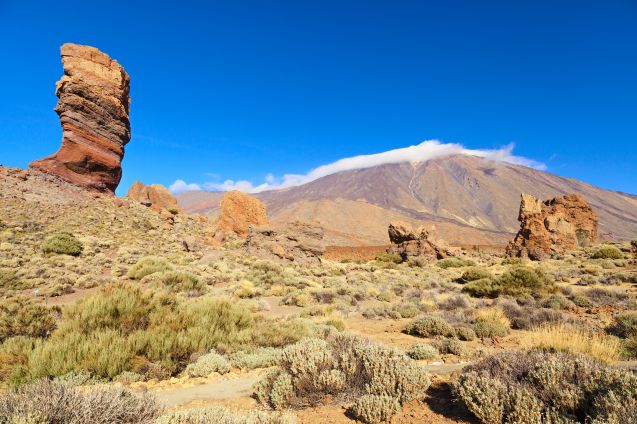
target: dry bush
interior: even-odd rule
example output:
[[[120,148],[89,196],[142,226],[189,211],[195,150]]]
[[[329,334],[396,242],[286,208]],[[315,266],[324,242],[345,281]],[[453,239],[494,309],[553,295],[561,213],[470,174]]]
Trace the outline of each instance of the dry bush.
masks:
[[[430,344],[418,344],[411,347],[406,353],[409,357],[415,360],[426,360],[436,358],[439,354],[438,349]]]
[[[555,292],[557,289],[553,281],[544,273],[540,270],[535,268],[522,267],[518,267],[505,272],[500,278],[483,278],[468,283],[463,287],[462,291],[474,297],[479,297],[496,298],[501,295],[506,295],[521,298],[532,296],[537,297]]]
[[[329,395],[335,398],[353,401],[365,395],[385,396],[394,399],[399,405],[411,400],[426,390],[430,383],[426,371],[400,351],[380,345],[373,344],[361,337],[344,333],[331,335],[327,340],[306,339],[283,350],[279,368],[271,372],[257,385],[255,395],[260,402],[276,409],[281,409],[292,406],[316,405]]]
[[[296,420],[293,416],[276,412],[254,411],[233,411],[225,407],[219,406],[210,407],[174,412],[163,415],[157,419],[156,424],[261,424],[295,424]]]
[[[614,246],[607,245],[599,248],[595,251],[591,257],[593,259],[622,259],[625,257],[622,253],[618,248]]]
[[[140,280],[145,277],[154,273],[172,271],[172,266],[164,258],[154,257],[145,257],[140,260],[128,270],[127,276],[132,279],[136,280]]]
[[[608,329],[611,333],[619,337],[624,338],[637,337],[637,312],[627,312],[614,317],[614,324]]]
[[[44,253],[52,253],[69,255],[74,256],[78,256],[82,253],[83,247],[82,243],[72,234],[67,232],[62,232],[46,238],[40,247]]]
[[[630,372],[608,368],[593,359],[577,355],[534,352],[506,352],[486,358],[477,364],[467,366],[454,386],[455,394],[481,422],[490,424],[513,423],[627,423],[637,421],[637,376]]]
[[[7,423],[57,423],[74,424],[121,423],[140,424],[153,423],[158,415],[160,409],[155,399],[148,394],[138,395],[123,389],[94,389],[86,391],[81,391],[67,384],[53,382],[46,380],[40,380],[17,390],[0,395],[0,422]]]
[[[486,309],[477,311],[475,315],[475,323],[473,328],[478,338],[484,338],[503,337],[509,334],[510,325],[510,321],[502,310],[498,309]]]
[[[441,354],[450,354],[460,356],[465,356],[469,354],[469,351],[462,341],[454,338],[447,338],[445,339],[435,340],[430,343]]]
[[[474,281],[486,278],[493,278],[493,275],[490,270],[480,267],[471,267],[463,272],[462,276],[455,281],[461,284],[465,284]]]
[[[225,374],[230,371],[231,364],[226,358],[213,351],[199,357],[195,362],[188,365],[184,372],[191,377],[205,377],[214,372],[221,374]]]
[[[604,362],[612,362],[617,360],[621,357],[622,349],[621,342],[616,338],[602,333],[594,332],[584,329],[562,324],[556,325],[545,325],[525,334],[522,339],[522,344],[530,348],[534,348],[550,352],[558,352],[582,354],[595,358]]]
[[[390,396],[378,395],[363,395],[355,402],[351,409],[351,411],[354,417],[363,422],[369,424],[379,424],[387,421],[394,415],[400,411],[400,405],[397,399]]]
[[[437,266],[444,269],[452,268],[456,268],[468,266],[473,266],[476,264],[472,260],[464,259],[456,257],[451,257],[442,259],[437,262],[436,265]]]
[[[22,336],[45,338],[56,328],[56,322],[60,312],[59,308],[52,308],[41,305],[24,298],[14,298],[16,299],[3,300],[0,304],[0,344],[9,337]]]
[[[267,368],[278,364],[281,354],[281,349],[269,347],[261,347],[253,350],[236,352],[229,357],[231,363],[238,368],[243,369]]]
[[[454,328],[442,318],[434,316],[425,316],[415,320],[408,325],[404,330],[405,333],[411,335],[419,337],[433,337],[437,336],[450,337],[454,337],[456,333]]]
[[[544,324],[558,324],[567,322],[567,318],[559,311],[550,309],[530,307],[528,306],[522,307],[511,301],[500,302],[501,308],[511,323],[511,328],[516,329],[529,329],[537,327]]]

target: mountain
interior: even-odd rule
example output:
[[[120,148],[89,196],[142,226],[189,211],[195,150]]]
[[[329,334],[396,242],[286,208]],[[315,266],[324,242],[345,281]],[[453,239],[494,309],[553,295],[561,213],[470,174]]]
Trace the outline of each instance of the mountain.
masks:
[[[505,245],[519,228],[517,217],[521,192],[545,199],[574,192],[581,194],[588,200],[600,221],[600,236],[605,239],[629,239],[637,237],[637,196],[598,188],[583,182],[518,165],[492,161],[470,155],[456,155],[422,162],[390,164],[332,174],[300,186],[255,194],[265,203],[272,222],[276,224],[295,219],[318,221],[325,227],[328,240],[333,245],[380,245],[388,243],[387,226],[391,220],[398,219],[432,228],[435,236],[457,245]],[[190,191],[177,195],[180,206],[188,213],[216,215],[222,192]]]

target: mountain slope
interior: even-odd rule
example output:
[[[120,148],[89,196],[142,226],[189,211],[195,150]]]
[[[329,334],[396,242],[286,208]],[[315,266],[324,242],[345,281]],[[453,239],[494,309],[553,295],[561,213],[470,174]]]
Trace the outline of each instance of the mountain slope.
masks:
[[[612,239],[628,239],[637,236],[637,199],[633,196],[598,188],[579,181],[517,165],[497,163],[469,155],[457,155],[423,162],[391,164],[333,174],[297,187],[260,193],[256,196],[265,202],[272,221],[276,223],[292,219],[316,220],[325,225],[330,243],[344,245],[387,244],[387,224],[393,219],[401,219],[435,228],[436,235],[454,244],[504,244],[518,228],[517,216],[520,193],[528,193],[543,199],[574,192],[584,195],[600,218],[600,237]],[[189,192],[178,195],[179,204],[188,212],[214,215],[221,194],[208,192]]]

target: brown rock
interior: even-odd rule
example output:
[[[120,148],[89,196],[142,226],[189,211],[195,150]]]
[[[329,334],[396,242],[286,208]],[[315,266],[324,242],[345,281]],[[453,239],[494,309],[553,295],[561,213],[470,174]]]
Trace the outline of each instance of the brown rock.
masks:
[[[507,255],[517,257],[527,257],[534,260],[540,260],[552,254],[562,253],[567,249],[571,249],[588,246],[596,241],[597,235],[598,219],[585,198],[577,194],[571,194],[542,202],[538,199],[530,195],[522,194],[518,220],[522,226],[514,239],[507,247]]]
[[[267,227],[251,227],[246,240],[245,248],[247,254],[263,259],[275,261],[293,262],[305,264],[321,263],[321,256],[325,251],[323,228],[316,224],[296,221],[288,224],[283,230],[277,230]]]
[[[245,238],[248,234],[250,227],[268,225],[269,222],[265,207],[261,201],[251,196],[236,190],[225,192],[220,204],[220,212],[216,229],[214,239],[220,242],[230,237],[235,236],[241,238]]]
[[[180,212],[181,210],[178,205],[177,200],[167,188],[160,184],[154,184],[146,187],[142,182],[136,180],[128,191],[126,197],[132,200],[136,200],[145,205],[159,211],[163,209],[170,211],[175,211]]]
[[[394,221],[389,224],[388,231],[389,237],[392,244],[387,250],[388,253],[400,255],[405,261],[410,257],[426,256],[425,257],[441,259],[447,256],[447,252],[444,248],[433,243],[430,239],[429,233],[424,227],[420,227],[415,230],[412,229],[410,225],[402,221]]]
[[[130,139],[129,104],[129,77],[122,66],[94,47],[71,44],[64,44],[61,48],[64,75],[56,85],[56,94],[59,99],[55,110],[59,115],[63,131],[62,144],[58,152],[51,156],[32,162],[30,166],[54,175],[79,186],[100,191],[113,193],[121,178],[121,161],[124,155],[124,147]]]

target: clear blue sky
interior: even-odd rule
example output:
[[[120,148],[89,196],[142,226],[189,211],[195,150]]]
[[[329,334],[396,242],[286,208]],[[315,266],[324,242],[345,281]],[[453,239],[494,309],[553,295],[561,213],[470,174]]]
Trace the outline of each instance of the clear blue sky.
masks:
[[[65,42],[94,45],[123,64],[131,76],[131,113],[133,136],[126,150],[120,195],[136,180],[168,185],[177,179],[198,182],[230,178],[262,182],[265,174],[304,173],[317,166],[351,155],[381,152],[433,139],[461,143],[468,148],[496,148],[514,141],[515,153],[545,163],[549,171],[606,188],[637,193],[637,0],[440,1],[252,1],[172,2],[0,1],[0,35],[2,42],[0,122],[0,164],[24,167],[31,161],[57,151],[62,134],[55,112],[54,84],[62,74],[58,46]]]

